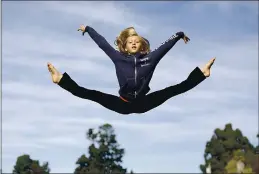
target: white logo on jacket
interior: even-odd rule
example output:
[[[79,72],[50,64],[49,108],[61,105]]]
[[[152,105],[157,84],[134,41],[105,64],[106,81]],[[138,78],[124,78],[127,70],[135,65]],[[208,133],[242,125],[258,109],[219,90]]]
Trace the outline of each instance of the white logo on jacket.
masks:
[[[160,46],[153,50],[154,52],[156,50],[163,45],[169,41],[177,37],[174,35],[172,35],[169,39],[162,43],[161,44]]]
[[[149,62],[148,64],[149,57],[144,57],[146,58],[140,59],[141,65],[141,67],[147,66],[151,64]]]

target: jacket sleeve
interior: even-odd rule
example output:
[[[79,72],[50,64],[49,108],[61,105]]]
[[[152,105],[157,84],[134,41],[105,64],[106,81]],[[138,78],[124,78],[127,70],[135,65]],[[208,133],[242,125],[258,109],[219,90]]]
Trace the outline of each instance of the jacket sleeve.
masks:
[[[109,44],[105,38],[98,33],[92,28],[90,26],[86,26],[85,31],[83,34],[83,36],[86,31],[89,35],[100,48],[108,55],[113,62],[117,60],[120,56],[120,53],[116,50]]]
[[[161,46],[160,46],[151,52],[150,54],[152,61],[152,62],[157,63],[162,59],[165,55],[176,43],[178,41],[182,38],[183,38],[184,34],[183,32],[180,32],[176,33],[176,35],[174,35],[168,39],[168,40],[161,44]]]

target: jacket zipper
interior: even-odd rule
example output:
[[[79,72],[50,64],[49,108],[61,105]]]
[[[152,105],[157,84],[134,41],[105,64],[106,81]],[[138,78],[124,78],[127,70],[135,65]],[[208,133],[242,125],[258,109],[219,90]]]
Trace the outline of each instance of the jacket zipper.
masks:
[[[136,57],[134,55],[135,61],[135,85],[137,85],[137,72],[136,61]],[[136,90],[134,93],[136,99],[137,94]]]

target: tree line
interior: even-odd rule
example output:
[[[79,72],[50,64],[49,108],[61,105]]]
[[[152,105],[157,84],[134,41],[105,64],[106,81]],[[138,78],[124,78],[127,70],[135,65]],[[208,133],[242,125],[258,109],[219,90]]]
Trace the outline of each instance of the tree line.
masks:
[[[259,174],[259,146],[254,147],[249,141],[247,137],[245,137],[239,129],[233,130],[232,125],[230,124],[226,124],[224,129],[217,128],[209,141],[206,142],[204,153],[204,164],[198,166],[203,174],[210,173],[220,173],[224,174],[233,173],[248,173]],[[122,166],[123,156],[125,155],[125,151],[116,140],[116,136],[114,128],[109,124],[105,124],[100,126],[97,130],[89,129],[86,134],[86,137],[91,143],[88,149],[88,155],[84,154],[77,159],[76,164],[77,166],[74,171],[74,174],[105,173],[106,174],[125,174],[129,172],[128,169]],[[24,154],[16,158],[17,160],[13,168],[13,174],[48,174],[51,172],[48,161],[40,164],[39,160],[31,159],[29,154]],[[257,138],[259,138],[259,134],[257,134]],[[133,173],[132,169],[129,173]]]

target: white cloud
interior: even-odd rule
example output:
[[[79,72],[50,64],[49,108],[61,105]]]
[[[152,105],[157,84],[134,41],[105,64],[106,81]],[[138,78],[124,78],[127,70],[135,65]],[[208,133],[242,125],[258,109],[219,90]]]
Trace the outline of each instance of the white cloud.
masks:
[[[36,149],[44,149],[44,146],[37,143],[28,143],[24,142],[24,143],[19,142],[19,144],[15,144],[14,142],[10,143],[4,143],[2,146],[2,148],[6,150],[16,148],[23,148],[25,147],[29,149],[29,148]],[[13,160],[14,156],[8,155],[7,155],[7,158],[12,158]],[[4,157],[6,157],[5,154]],[[16,141],[17,143],[17,140]]]
[[[216,8],[218,10],[222,13],[226,14],[230,14],[234,13],[233,10],[239,7],[242,7],[248,9],[253,12],[256,12],[258,8],[258,2],[256,1],[245,1],[247,2],[239,1],[205,1],[203,2],[195,2],[191,3],[194,10],[202,12],[205,8],[212,7]]]
[[[109,24],[111,26],[117,26],[121,27],[128,26],[136,26],[136,28],[142,31],[146,31],[148,29],[146,29],[134,21],[136,21],[140,20],[139,18],[143,19],[147,19],[145,17],[141,16],[140,16],[124,5],[119,3],[111,2],[104,2],[100,3],[94,2],[79,2],[75,4],[76,3],[66,2],[45,2],[47,8],[51,9],[56,12],[57,12],[57,10],[64,14],[76,16],[81,18],[81,20],[86,22],[86,25],[89,25],[90,23],[97,22]],[[102,13],[99,12],[101,11]]]

